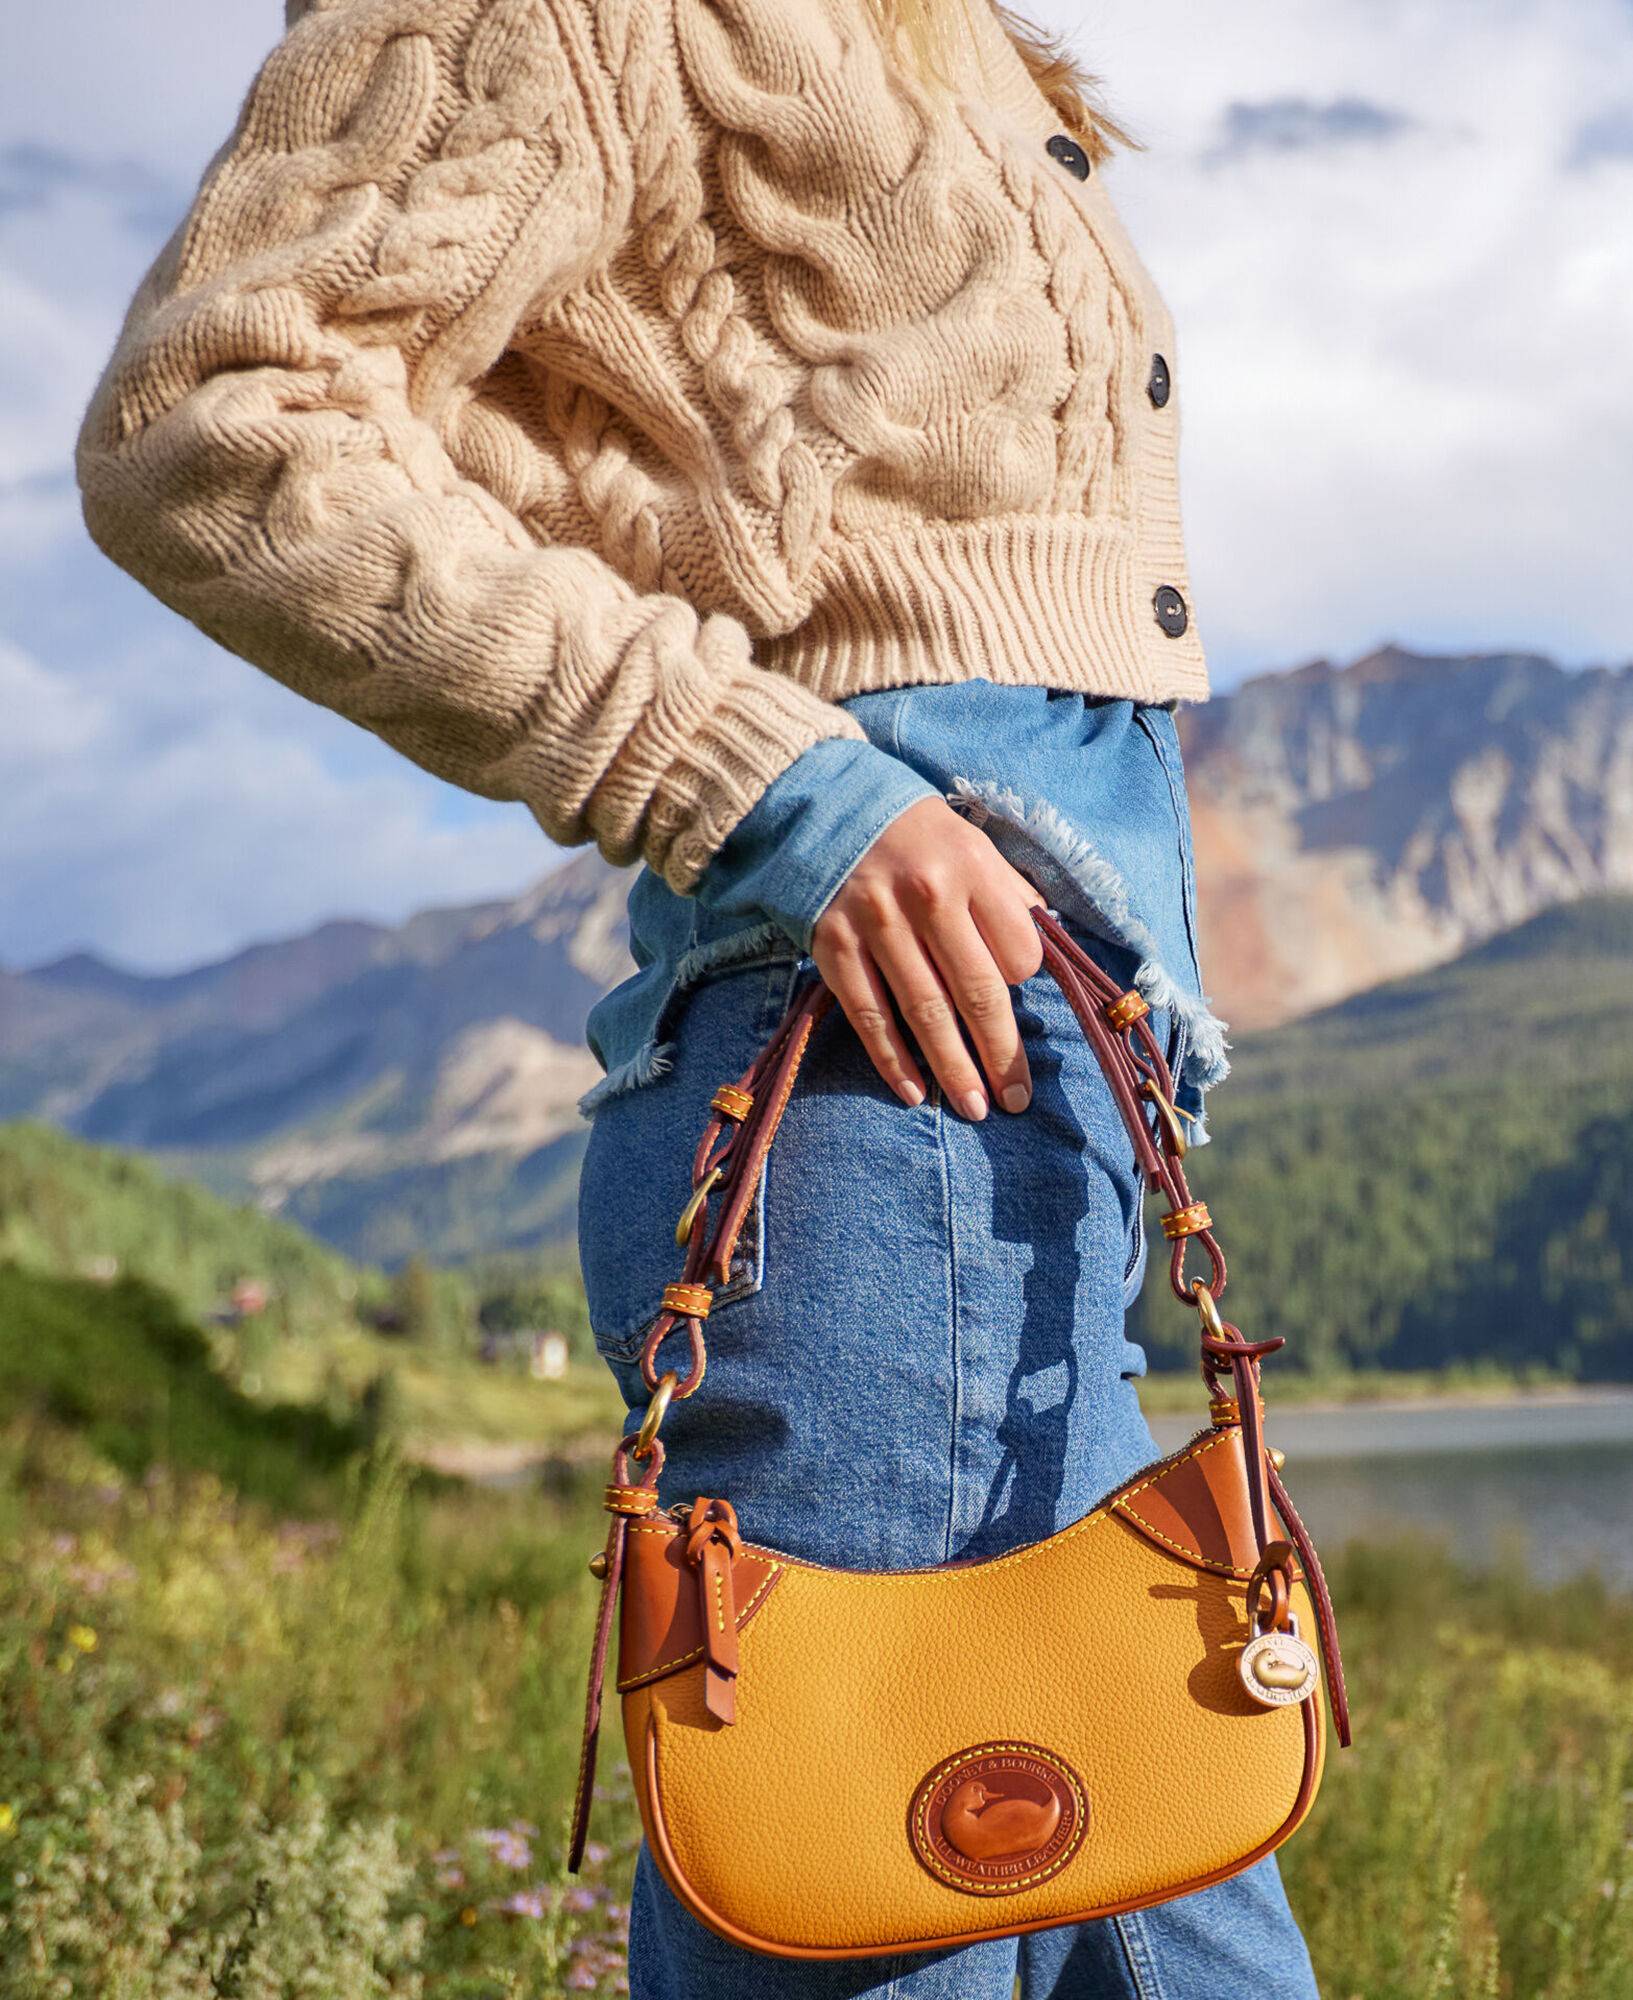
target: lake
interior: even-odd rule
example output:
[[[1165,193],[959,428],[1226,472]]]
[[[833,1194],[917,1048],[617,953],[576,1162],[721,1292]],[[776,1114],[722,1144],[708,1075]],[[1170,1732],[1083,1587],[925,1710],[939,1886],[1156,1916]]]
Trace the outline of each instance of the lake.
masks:
[[[1272,1400],[1269,1440],[1288,1454],[1283,1478],[1319,1546],[1335,1550],[1346,1540],[1421,1531],[1437,1537],[1466,1559],[1489,1564],[1520,1545],[1534,1574],[1552,1580],[1594,1569],[1624,1587],[1633,1588],[1633,1391],[1485,1404],[1407,1403],[1277,1410]],[[1199,1427],[1190,1417],[1161,1416],[1151,1422],[1164,1451],[1178,1447]]]

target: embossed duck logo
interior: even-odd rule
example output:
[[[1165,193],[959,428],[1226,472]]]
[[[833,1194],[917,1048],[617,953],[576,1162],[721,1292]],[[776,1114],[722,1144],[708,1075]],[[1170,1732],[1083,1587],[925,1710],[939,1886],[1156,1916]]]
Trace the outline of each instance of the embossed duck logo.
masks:
[[[943,1838],[970,1860],[989,1860],[1041,1850],[1053,1835],[1061,1819],[1061,1801],[1053,1794],[1044,1802],[992,1793],[978,1780],[967,1780],[954,1791],[942,1815]]]
[[[1274,1688],[1299,1688],[1308,1678],[1308,1666],[1304,1660],[1289,1653],[1267,1650],[1253,1662],[1253,1671],[1263,1686]]]

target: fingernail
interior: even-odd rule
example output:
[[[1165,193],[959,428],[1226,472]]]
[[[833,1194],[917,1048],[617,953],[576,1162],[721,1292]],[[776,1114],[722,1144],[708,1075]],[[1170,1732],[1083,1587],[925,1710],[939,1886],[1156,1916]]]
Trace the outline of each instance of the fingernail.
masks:
[[[988,1104],[984,1093],[978,1090],[971,1090],[960,1101],[962,1111],[968,1119],[978,1122],[984,1119],[987,1114]]]
[[[924,1102],[924,1092],[919,1085],[909,1080],[901,1079],[896,1082],[895,1087],[899,1095],[909,1107],[917,1107]]]
[[[1026,1109],[1030,1101],[1030,1089],[1021,1083],[1007,1087],[1002,1094],[1001,1102],[1007,1112],[1018,1113]]]

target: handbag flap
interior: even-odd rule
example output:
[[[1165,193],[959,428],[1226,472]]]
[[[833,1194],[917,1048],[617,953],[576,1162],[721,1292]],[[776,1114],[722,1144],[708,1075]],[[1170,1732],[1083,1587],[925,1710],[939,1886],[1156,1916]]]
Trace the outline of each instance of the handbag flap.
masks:
[[[1257,1560],[1241,1427],[1231,1423],[1202,1435],[1176,1456],[1153,1467],[1106,1503],[1118,1516],[1160,1546],[1200,1568],[1247,1582]]]
[[[686,1533],[662,1516],[631,1524],[623,1577],[617,1688],[622,1693],[699,1661],[704,1650],[698,1582],[685,1561]],[[741,1630],[762,1603],[786,1565],[768,1553],[745,1545],[730,1567],[736,1627]]]

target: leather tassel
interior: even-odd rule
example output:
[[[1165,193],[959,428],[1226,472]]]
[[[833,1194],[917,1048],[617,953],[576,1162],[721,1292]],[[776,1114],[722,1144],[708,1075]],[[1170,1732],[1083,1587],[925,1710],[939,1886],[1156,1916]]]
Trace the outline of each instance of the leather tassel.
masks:
[[[611,1515],[604,1553],[604,1569],[587,1686],[586,1704],[567,1865],[569,1872],[577,1873],[583,1854],[589,1825],[602,1705],[602,1692],[613,1617],[616,1608],[623,1567],[628,1518],[623,1512]]]
[[[701,1496],[694,1501],[688,1523],[686,1558],[698,1577],[704,1658],[704,1697],[706,1709],[723,1725],[735,1722],[735,1689],[739,1663],[737,1620],[732,1568],[742,1546],[732,1503]]]

